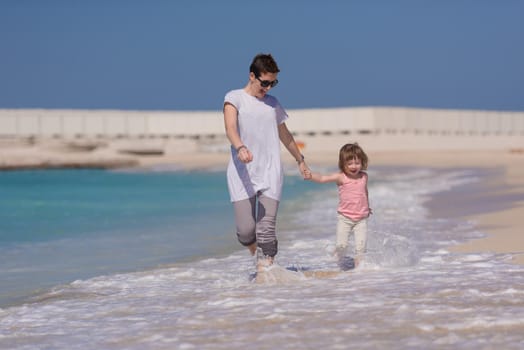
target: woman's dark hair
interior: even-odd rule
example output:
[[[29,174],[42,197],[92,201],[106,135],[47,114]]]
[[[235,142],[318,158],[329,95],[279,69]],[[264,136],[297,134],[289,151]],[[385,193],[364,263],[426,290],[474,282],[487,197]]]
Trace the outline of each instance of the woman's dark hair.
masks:
[[[250,66],[250,72],[254,73],[255,77],[260,77],[261,74],[266,73],[276,73],[280,72],[276,62],[271,54],[257,54],[254,58]]]

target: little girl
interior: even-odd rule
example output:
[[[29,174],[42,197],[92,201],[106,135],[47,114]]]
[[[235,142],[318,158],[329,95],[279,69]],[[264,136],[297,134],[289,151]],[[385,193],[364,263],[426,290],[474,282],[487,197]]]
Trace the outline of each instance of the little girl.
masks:
[[[354,233],[355,243],[355,255],[354,260],[355,268],[359,264],[363,255],[366,251],[367,237],[367,219],[371,213],[371,209],[369,205],[367,183],[368,177],[367,173],[362,170],[367,170],[368,158],[364,151],[357,143],[344,145],[340,150],[338,164],[340,171],[329,175],[323,175],[308,171],[304,174],[306,179],[319,183],[335,182],[338,187],[339,198],[337,230],[336,231],[336,255],[342,268],[344,268],[343,260],[346,255],[349,237],[350,233]]]

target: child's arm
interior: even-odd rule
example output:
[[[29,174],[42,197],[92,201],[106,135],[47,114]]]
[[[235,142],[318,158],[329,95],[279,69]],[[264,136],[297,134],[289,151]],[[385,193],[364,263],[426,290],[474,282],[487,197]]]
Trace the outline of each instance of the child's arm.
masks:
[[[366,183],[365,188],[366,198],[368,203],[369,215],[373,214],[372,208],[370,206],[368,190],[367,181],[367,174],[365,175],[366,177]]]
[[[305,179],[310,180],[319,183],[325,183],[334,182],[339,183],[341,180],[341,173],[335,173],[327,175],[324,175],[319,173],[315,173],[311,172],[307,178]]]

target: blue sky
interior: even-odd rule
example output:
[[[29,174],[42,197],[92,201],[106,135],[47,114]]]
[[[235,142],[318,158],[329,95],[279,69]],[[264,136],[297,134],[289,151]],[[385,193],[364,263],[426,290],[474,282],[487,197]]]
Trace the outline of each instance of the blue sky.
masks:
[[[271,52],[280,66],[279,85],[272,92],[286,108],[310,108],[368,106],[394,106],[461,109],[524,110],[524,1],[516,0],[396,0],[373,1],[331,0],[314,1],[182,0],[175,1],[103,0],[80,1],[72,0],[1,0],[0,5],[0,108],[67,108],[169,110],[221,110],[224,93],[231,89],[243,87],[247,80],[250,61],[257,52]]]

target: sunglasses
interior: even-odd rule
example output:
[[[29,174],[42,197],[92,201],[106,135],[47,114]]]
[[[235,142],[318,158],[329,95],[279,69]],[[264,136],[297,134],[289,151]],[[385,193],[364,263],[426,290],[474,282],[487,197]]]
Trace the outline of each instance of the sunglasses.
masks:
[[[278,84],[278,80],[277,79],[273,81],[266,80],[262,80],[257,76],[256,78],[260,83],[263,88],[269,87],[269,85],[272,89],[274,87]]]

